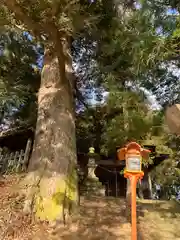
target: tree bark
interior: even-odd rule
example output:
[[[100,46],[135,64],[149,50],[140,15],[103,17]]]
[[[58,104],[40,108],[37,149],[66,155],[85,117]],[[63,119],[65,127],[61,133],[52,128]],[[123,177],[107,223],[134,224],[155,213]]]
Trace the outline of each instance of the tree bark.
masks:
[[[72,62],[67,40],[63,43],[58,41],[55,48],[49,47],[45,48],[44,64],[41,76],[41,84],[38,97],[38,114],[36,127],[35,138],[32,155],[29,164],[29,172],[27,178],[25,180],[28,192],[28,196],[25,205],[25,211],[33,210],[36,217],[42,220],[52,221],[61,220],[65,221],[68,216],[70,215],[77,203],[78,197],[77,189],[76,160],[75,120],[74,113],[72,74]]]
[[[144,177],[141,182],[140,184],[139,182],[138,190],[138,194],[141,199],[152,199],[153,194],[152,193],[152,185],[151,176],[149,172],[148,171],[144,171]]]

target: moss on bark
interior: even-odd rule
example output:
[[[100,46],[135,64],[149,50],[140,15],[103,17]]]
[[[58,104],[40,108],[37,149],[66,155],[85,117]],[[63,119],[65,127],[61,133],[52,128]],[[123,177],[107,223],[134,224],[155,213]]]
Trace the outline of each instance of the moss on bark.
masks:
[[[73,167],[67,176],[62,175],[54,173],[49,176],[45,171],[42,177],[37,172],[33,172],[29,173],[24,181],[26,185],[26,189],[27,193],[27,200],[25,206],[25,212],[33,211],[37,219],[53,222],[59,220],[65,222],[67,221],[68,217],[74,213],[75,209],[77,209],[78,196],[77,187],[77,177],[76,172]]]

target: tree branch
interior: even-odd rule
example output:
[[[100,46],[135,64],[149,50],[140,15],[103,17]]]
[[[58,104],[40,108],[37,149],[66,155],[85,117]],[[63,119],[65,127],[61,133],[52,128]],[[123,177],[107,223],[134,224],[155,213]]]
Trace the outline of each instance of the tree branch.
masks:
[[[112,119],[113,118],[114,118],[119,115],[122,115],[123,113],[123,112],[122,108],[119,108],[115,109],[111,109],[111,111],[106,114],[105,113],[104,119],[105,117],[107,121]]]
[[[62,37],[67,37],[63,35],[65,34],[59,32],[58,29],[54,23],[50,21],[49,22],[42,25],[39,23],[33,21],[27,14],[22,7],[18,4],[16,0],[0,0],[10,11],[15,13],[16,18],[26,25],[35,35],[41,38],[42,34],[47,33],[54,44],[55,48],[55,51],[57,51],[57,54],[59,62],[60,75],[62,80],[65,79],[66,79],[65,74],[65,68],[66,60],[65,55],[63,50],[64,48],[62,41],[63,40]]]
[[[30,30],[34,32],[35,35],[41,37],[41,33],[42,34],[45,32],[44,29],[41,24],[38,23],[33,21],[22,8],[16,1],[17,0],[1,0],[2,4],[4,4],[10,11],[15,13],[16,18],[26,25]]]

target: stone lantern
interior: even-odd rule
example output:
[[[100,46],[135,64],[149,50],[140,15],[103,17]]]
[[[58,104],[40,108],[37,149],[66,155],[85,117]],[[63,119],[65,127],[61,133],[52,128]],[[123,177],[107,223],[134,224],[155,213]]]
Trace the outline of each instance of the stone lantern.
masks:
[[[92,147],[90,147],[89,150],[88,157],[89,155],[88,168],[88,173],[87,184],[86,184],[88,189],[87,189],[90,194],[95,195],[101,195],[105,196],[105,186],[103,186],[101,182],[100,182],[98,177],[96,177],[95,172],[96,167],[98,166],[97,161],[97,157],[99,156],[95,153],[95,149]]]

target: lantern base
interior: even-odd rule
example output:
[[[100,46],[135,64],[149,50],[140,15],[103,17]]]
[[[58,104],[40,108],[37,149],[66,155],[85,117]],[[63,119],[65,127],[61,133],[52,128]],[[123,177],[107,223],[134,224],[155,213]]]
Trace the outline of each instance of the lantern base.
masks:
[[[142,179],[144,175],[144,172],[143,171],[137,172],[130,172],[126,170],[124,172],[124,177],[127,178],[132,178],[130,177],[134,176],[138,179]]]

